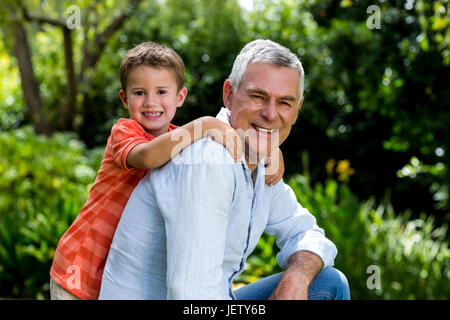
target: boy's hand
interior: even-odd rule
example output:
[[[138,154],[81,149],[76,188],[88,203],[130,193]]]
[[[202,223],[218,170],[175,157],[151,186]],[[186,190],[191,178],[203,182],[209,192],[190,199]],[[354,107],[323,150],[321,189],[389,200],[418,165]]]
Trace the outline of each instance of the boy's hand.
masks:
[[[226,123],[213,117],[202,117],[202,122],[204,135],[211,137],[215,141],[223,145],[230,153],[237,163],[239,162],[243,151],[242,142],[236,131],[230,126]]]
[[[270,186],[272,186],[279,182],[282,178],[285,170],[283,156],[281,151],[278,147],[271,155],[268,159],[268,163],[266,163],[266,168],[265,183],[269,185]]]

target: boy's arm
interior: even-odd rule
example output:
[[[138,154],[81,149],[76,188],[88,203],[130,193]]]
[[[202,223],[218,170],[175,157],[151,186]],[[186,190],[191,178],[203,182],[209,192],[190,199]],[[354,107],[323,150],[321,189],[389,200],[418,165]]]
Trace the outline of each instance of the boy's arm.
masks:
[[[142,143],[137,145],[128,153],[127,162],[128,166],[142,169],[147,168],[155,168],[161,166],[170,160],[186,147],[196,141],[202,138],[205,134],[213,136],[215,141],[224,145],[229,151],[235,160],[239,161],[242,151],[241,142],[235,131],[227,124],[213,117],[205,116],[190,122],[176,129],[161,135],[148,142]],[[216,133],[220,132],[219,138]]]

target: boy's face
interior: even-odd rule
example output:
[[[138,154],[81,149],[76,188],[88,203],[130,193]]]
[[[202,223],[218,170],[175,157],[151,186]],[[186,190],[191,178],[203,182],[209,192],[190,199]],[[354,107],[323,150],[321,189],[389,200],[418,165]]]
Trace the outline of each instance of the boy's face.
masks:
[[[184,87],[178,91],[174,72],[167,68],[162,67],[160,68],[142,65],[135,68],[128,74],[126,93],[121,89],[119,94],[125,108],[129,110],[130,114],[130,118],[136,121],[149,133],[155,136],[158,136],[168,131],[169,124],[172,120],[176,112],[176,108],[182,106],[188,90]]]

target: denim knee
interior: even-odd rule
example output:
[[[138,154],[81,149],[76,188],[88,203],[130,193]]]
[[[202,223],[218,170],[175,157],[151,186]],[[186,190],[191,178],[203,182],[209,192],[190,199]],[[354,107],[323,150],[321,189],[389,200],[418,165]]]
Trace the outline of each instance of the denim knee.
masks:
[[[309,288],[308,294],[308,298],[312,300],[350,300],[350,291],[349,287],[348,282],[344,274],[340,271],[332,267],[326,267],[319,273],[311,284]]]

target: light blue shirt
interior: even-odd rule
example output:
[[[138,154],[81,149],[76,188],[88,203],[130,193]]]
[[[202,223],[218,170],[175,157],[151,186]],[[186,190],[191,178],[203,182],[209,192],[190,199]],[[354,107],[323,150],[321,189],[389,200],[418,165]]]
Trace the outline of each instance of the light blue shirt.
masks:
[[[115,234],[105,266],[99,299],[235,299],[231,288],[233,278],[244,270],[246,258],[251,254],[264,231],[276,237],[279,250],[277,261],[282,268],[286,267],[287,261],[292,254],[300,250],[310,251],[320,256],[325,266],[332,266],[337,250],[334,244],[326,238],[322,229],[317,226],[315,217],[299,204],[292,189],[282,181],[271,187],[265,184],[265,167],[261,161],[254,173],[254,181],[243,155],[240,162],[236,163],[224,147],[207,137],[192,144],[165,165],[152,171],[142,179],[133,192],[125,208]],[[228,109],[223,108],[216,117],[229,123]]]

